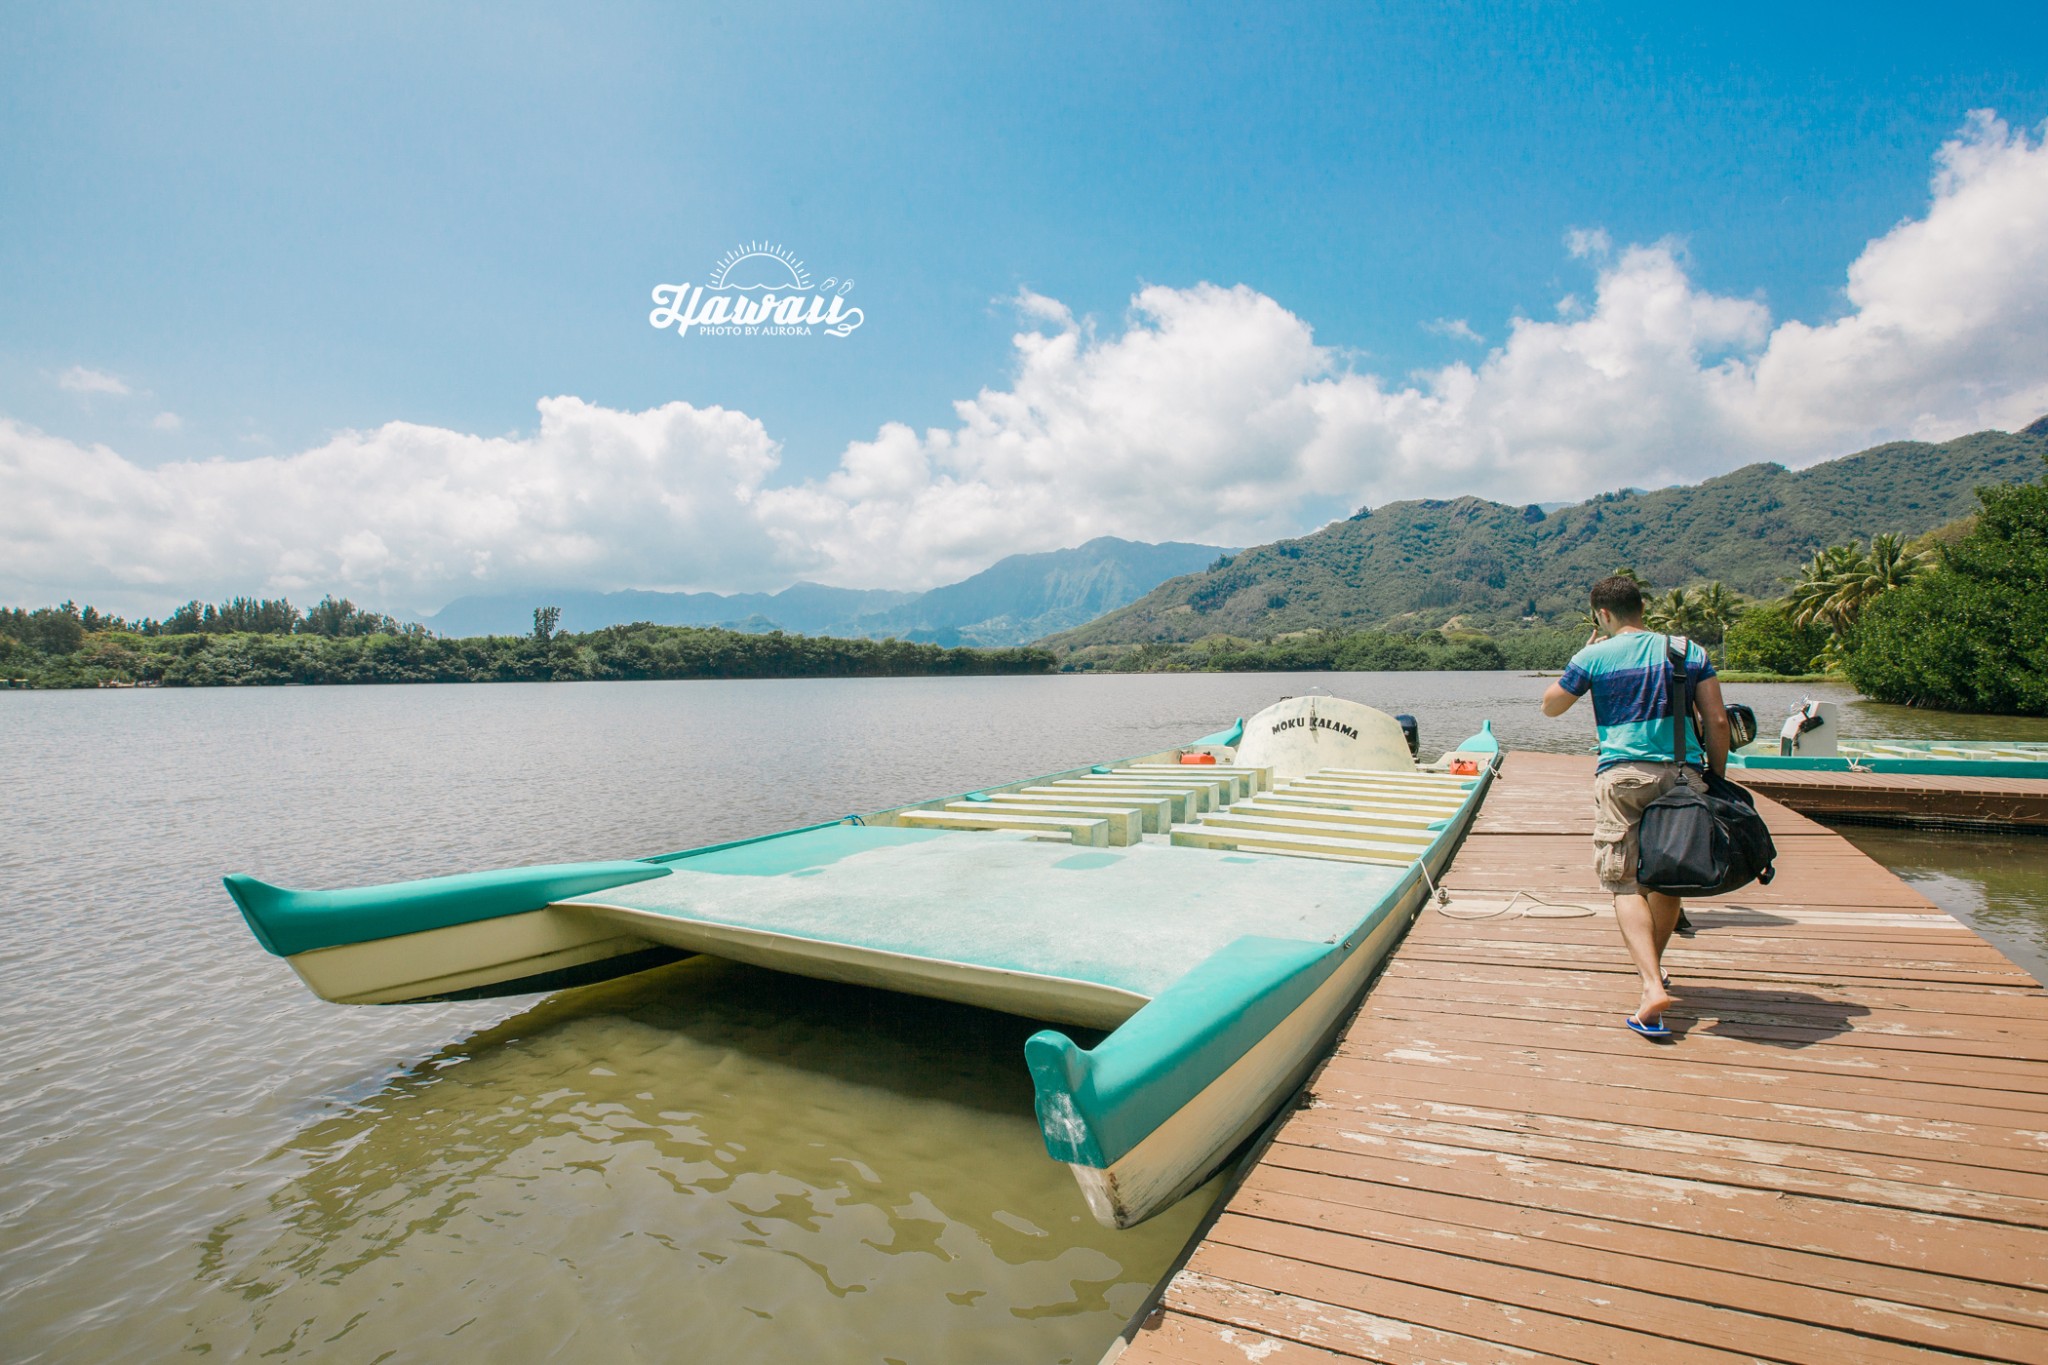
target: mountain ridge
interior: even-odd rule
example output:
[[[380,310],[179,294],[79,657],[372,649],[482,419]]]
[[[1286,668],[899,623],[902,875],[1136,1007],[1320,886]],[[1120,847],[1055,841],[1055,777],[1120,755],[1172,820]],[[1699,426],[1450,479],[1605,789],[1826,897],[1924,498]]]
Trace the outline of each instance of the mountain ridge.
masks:
[[[1942,443],[1892,442],[1795,471],[1770,462],[1752,464],[1702,482],[1645,492],[1624,489],[1550,512],[1535,504],[1515,506],[1473,496],[1393,502],[1301,536],[1246,550],[1203,572],[1177,577],[1087,625],[1045,639],[1054,650],[1190,641],[1218,634],[1257,638],[1310,630],[1424,630],[1450,625],[1493,631],[1577,622],[1590,581],[1627,564],[1658,589],[1716,579],[1751,597],[1781,594],[1784,578],[1818,548],[1883,532],[1919,535],[1972,513],[1976,486],[2038,478],[2048,451],[2048,418],[2016,433],[1985,430]]]

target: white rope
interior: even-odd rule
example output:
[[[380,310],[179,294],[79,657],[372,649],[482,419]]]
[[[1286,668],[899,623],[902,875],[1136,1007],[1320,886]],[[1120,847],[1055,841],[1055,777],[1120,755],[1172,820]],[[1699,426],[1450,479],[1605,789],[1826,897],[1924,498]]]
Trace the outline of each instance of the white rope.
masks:
[[[1570,919],[1594,917],[1599,911],[1579,903],[1564,903],[1548,901],[1532,892],[1519,890],[1504,904],[1495,908],[1466,911],[1455,910],[1440,891],[1440,913],[1449,918],[1468,920],[1499,918]],[[1526,898],[1532,904],[1517,911],[1517,904]]]
[[[1449,897],[1447,891],[1435,884],[1424,858],[1417,858],[1417,865],[1433,898],[1437,901],[1440,907],[1447,907],[1449,903]]]

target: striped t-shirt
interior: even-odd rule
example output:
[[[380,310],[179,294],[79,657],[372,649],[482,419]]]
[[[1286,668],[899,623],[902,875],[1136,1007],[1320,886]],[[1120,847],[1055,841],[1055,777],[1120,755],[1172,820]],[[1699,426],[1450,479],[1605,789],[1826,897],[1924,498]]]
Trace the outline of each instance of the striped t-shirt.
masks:
[[[1576,697],[1591,691],[1600,747],[1599,771],[1623,762],[1671,762],[1675,751],[1669,699],[1670,666],[1666,650],[1668,636],[1648,631],[1630,631],[1586,646],[1573,657],[1558,684]],[[1703,647],[1688,643],[1688,672],[1695,682],[1716,675]],[[1704,756],[1695,724],[1687,725],[1687,762],[1703,766]]]

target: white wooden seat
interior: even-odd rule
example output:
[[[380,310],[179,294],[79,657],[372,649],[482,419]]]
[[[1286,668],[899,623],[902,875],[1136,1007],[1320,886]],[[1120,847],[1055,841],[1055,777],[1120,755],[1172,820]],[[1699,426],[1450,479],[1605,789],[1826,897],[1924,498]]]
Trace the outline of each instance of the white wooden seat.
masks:
[[[1228,812],[1230,816],[1255,816],[1292,822],[1311,828],[1323,826],[1328,833],[1365,833],[1383,841],[1405,845],[1427,845],[1437,836],[1424,824],[1385,814],[1338,811],[1321,808],[1268,803],[1263,799],[1233,805]]]
[[[1135,809],[1067,804],[1054,799],[1005,804],[999,808],[995,802],[962,800],[948,803],[944,808],[950,812],[969,814],[1036,815],[1078,816],[1103,820],[1107,825],[1107,843],[1111,846],[1127,846],[1137,841],[1143,833],[1142,814]]]
[[[1003,830],[1042,834],[1064,833],[1076,844],[1103,847],[1108,845],[1108,821],[1100,818],[1054,815],[1031,815],[992,813],[969,813],[924,808],[900,811],[892,817],[897,825],[960,830]]]
[[[1279,793],[1299,795],[1323,795],[1404,805],[1417,809],[1456,810],[1465,803],[1460,794],[1377,788],[1331,782],[1319,779],[1305,779],[1280,788]]]
[[[1200,824],[1175,826],[1170,837],[1175,846],[1221,850],[1243,850],[1302,854],[1400,867],[1410,866],[1415,857],[1388,852],[1375,852],[1353,841],[1284,830],[1232,829]]]
[[[1224,776],[1235,780],[1239,794],[1248,795],[1271,786],[1271,769],[1240,767],[1226,765],[1152,764],[1132,764],[1116,768],[1114,772],[1172,776],[1192,774],[1205,777]]]
[[[1403,791],[1445,796],[1460,799],[1469,793],[1472,779],[1462,779],[1451,782],[1433,782],[1419,781],[1403,777],[1380,777],[1328,772],[1317,772],[1303,775],[1299,780],[1334,784],[1378,790]]]
[[[1061,780],[1054,785],[1066,789],[1164,794],[1178,794],[1191,803],[1194,809],[1205,810],[1226,804],[1230,797],[1225,783],[1185,783],[1165,779],[1151,780],[1136,776],[1121,778],[1088,776]]]
[[[1356,830],[1333,826],[1315,826],[1302,821],[1263,815],[1242,815],[1232,811],[1205,816],[1197,827],[1279,834],[1300,834],[1337,841],[1380,856],[1414,858],[1427,846],[1427,841],[1406,840],[1369,830]]]
[[[1357,799],[1282,791],[1260,795],[1257,804],[1286,809],[1367,816],[1398,827],[1429,830],[1455,814],[1455,808],[1439,813],[1432,809],[1417,809],[1412,803],[1365,801]]]
[[[1193,790],[1205,792],[1212,804],[1226,804],[1238,793],[1237,779],[1230,777],[1195,778],[1167,774],[1126,772],[1095,774],[1063,780],[1094,784],[1113,784],[1167,790]]]
[[[1144,832],[1163,833],[1174,821],[1173,804],[1169,796],[1109,795],[1043,792],[1026,789],[1012,792],[991,792],[986,794],[986,802],[992,806],[1005,809],[1017,808],[1021,811],[1049,802],[1056,806],[1080,808],[1084,810],[1127,811],[1140,818]]]
[[[1421,770],[1389,770],[1342,768],[1319,769],[1317,775],[1379,779],[1390,779],[1429,784],[1471,786],[1475,779],[1470,776],[1428,772]]]
[[[1049,794],[1060,796],[1083,795],[1133,800],[1139,802],[1164,800],[1169,806],[1169,821],[1185,820],[1193,813],[1207,808],[1201,794],[1147,787],[1116,787],[1082,783],[1076,780],[1070,782],[1021,788],[1020,794],[1036,795]]]

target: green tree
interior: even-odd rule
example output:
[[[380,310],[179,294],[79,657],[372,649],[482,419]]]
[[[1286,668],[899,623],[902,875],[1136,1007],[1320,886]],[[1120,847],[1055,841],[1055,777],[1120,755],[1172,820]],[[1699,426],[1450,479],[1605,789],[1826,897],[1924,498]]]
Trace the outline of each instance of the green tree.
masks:
[[[532,639],[544,646],[549,645],[555,638],[562,610],[557,606],[541,606],[534,609],[533,616]]]
[[[1943,553],[1939,565],[1871,601],[1847,639],[1843,652],[1843,669],[1856,688],[1879,700],[1951,710],[2048,716],[2048,484],[1979,488],[1983,509],[1973,529]]]
[[[1798,624],[1785,603],[1768,603],[1749,608],[1726,630],[1723,663],[1730,669],[1759,671],[1787,675],[1799,675],[1817,671],[1819,658],[1830,642],[1831,632],[1819,624]]]

